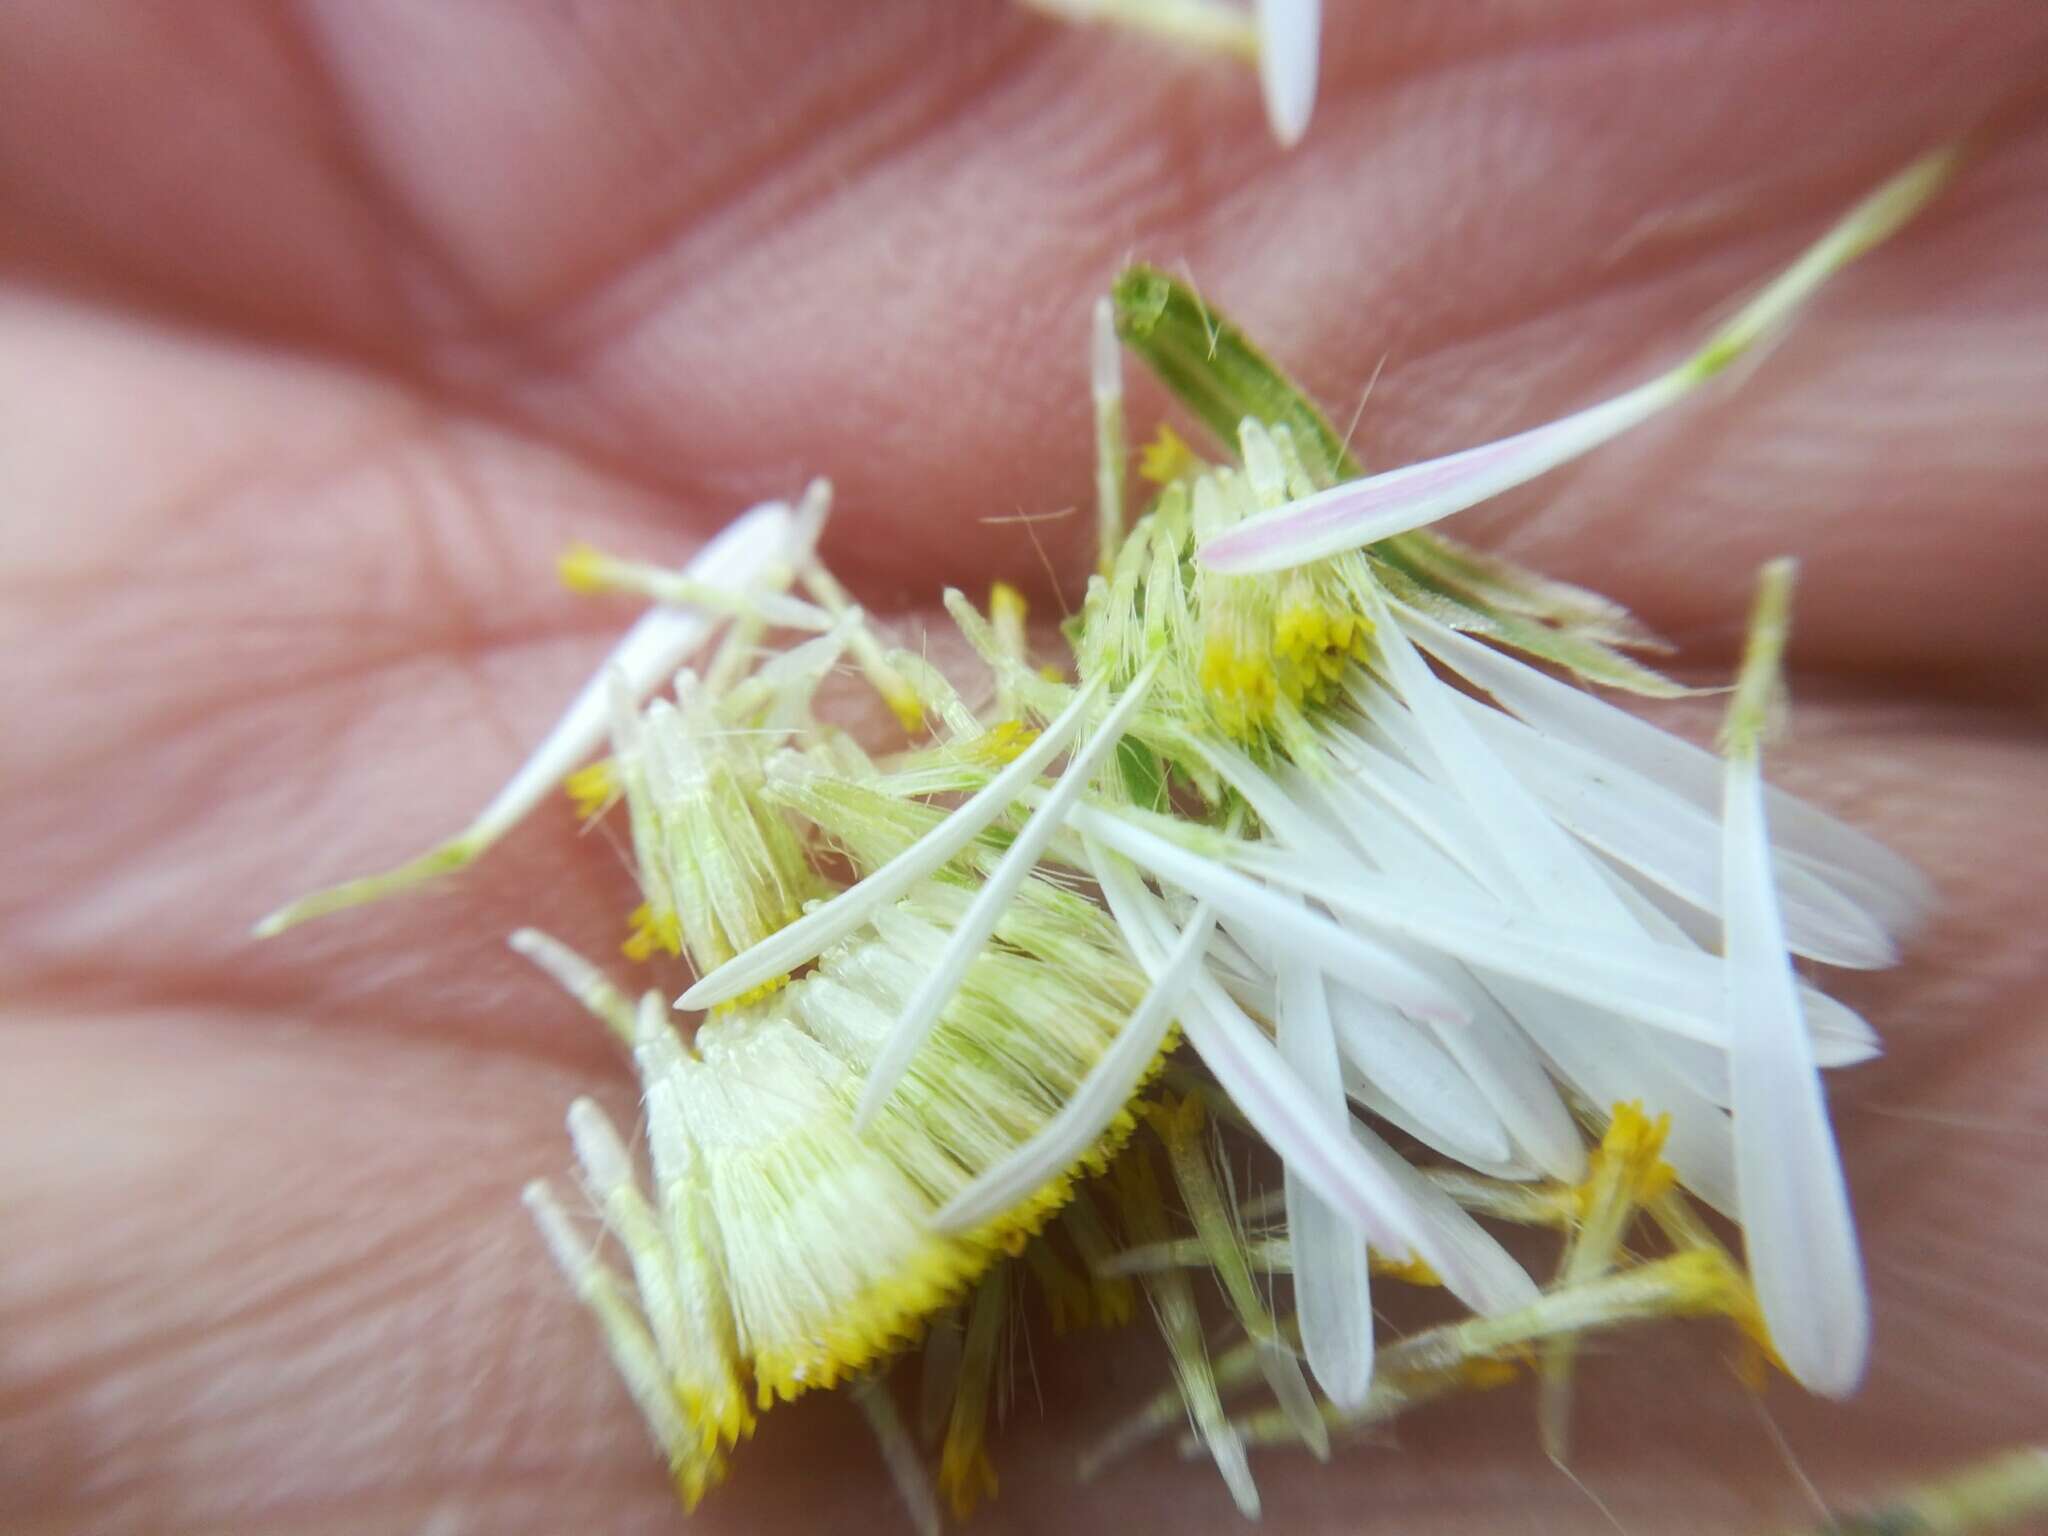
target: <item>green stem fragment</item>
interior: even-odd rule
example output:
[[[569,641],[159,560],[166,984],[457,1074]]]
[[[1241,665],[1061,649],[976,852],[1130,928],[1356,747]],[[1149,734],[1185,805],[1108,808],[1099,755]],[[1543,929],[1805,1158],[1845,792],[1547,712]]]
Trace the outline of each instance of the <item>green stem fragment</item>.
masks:
[[[2006,1451],[1956,1471],[1905,1490],[1874,1509],[1806,1528],[1799,1536],[1971,1536],[2014,1527],[2048,1516],[2048,1446],[2029,1446]]]

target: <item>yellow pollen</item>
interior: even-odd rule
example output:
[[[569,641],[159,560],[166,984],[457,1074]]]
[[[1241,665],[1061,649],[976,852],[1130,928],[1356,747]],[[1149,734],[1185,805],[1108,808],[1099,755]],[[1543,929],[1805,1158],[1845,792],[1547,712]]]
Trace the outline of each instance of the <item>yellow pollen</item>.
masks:
[[[1461,1386],[1472,1391],[1486,1391],[1514,1384],[1522,1376],[1519,1367],[1511,1361],[1495,1357],[1475,1357],[1464,1362],[1457,1368]]]
[[[1198,678],[1217,723],[1231,736],[1250,743],[1272,727],[1282,700],[1298,709],[1325,704],[1334,696],[1348,665],[1369,658],[1370,621],[1312,598],[1289,594],[1272,620],[1252,620],[1213,629],[1205,639]]]
[[[981,1498],[994,1496],[998,1490],[996,1473],[985,1449],[984,1432],[1007,1306],[1007,1274],[999,1265],[983,1280],[970,1307],[962,1355],[962,1365],[942,1450],[937,1478],[938,1487],[946,1495],[956,1517],[966,1519]]]
[[[894,682],[881,687],[882,697],[906,735],[915,735],[923,729],[925,722],[923,703],[907,684]]]
[[[1274,642],[1283,691],[1297,704],[1320,704],[1328,701],[1348,662],[1368,660],[1371,622],[1360,615],[1330,608],[1320,602],[1286,602],[1274,621]]]
[[[992,621],[999,629],[1006,625],[1022,625],[1027,617],[1029,608],[1028,602],[1016,588],[1007,582],[999,581],[992,584],[990,592],[990,608]]]
[[[1398,1261],[1375,1254],[1370,1258],[1371,1273],[1418,1286],[1440,1288],[1443,1283],[1441,1278],[1427,1262],[1412,1254]]]
[[[789,983],[790,977],[786,974],[772,978],[728,999],[715,1004],[709,1011],[712,1016],[722,1016],[771,996]]]
[[[588,594],[604,592],[610,588],[609,568],[611,560],[595,547],[577,541],[559,557],[557,564],[558,579],[571,591]]]
[[[1269,658],[1246,657],[1223,636],[1211,635],[1206,641],[1198,678],[1219,724],[1227,733],[1244,741],[1257,736],[1271,722],[1281,690]]]
[[[644,902],[633,910],[628,919],[632,929],[620,949],[626,958],[639,962],[647,961],[658,951],[678,956],[683,950],[680,917],[672,910],[656,914],[650,904]]]
[[[1182,438],[1169,426],[1162,423],[1154,437],[1140,452],[1138,472],[1143,479],[1161,485],[1200,473],[1201,462]]]
[[[1005,720],[992,727],[966,745],[964,752],[971,760],[993,767],[1001,767],[1012,761],[1035,740],[1039,732],[1014,720]]]
[[[1617,1103],[1600,1146],[1593,1151],[1587,1179],[1574,1192],[1582,1216],[1591,1207],[1597,1191],[1610,1178],[1625,1189],[1632,1204],[1647,1204],[1676,1187],[1676,1172],[1660,1155],[1671,1126],[1668,1112],[1651,1119],[1637,1103]]]
[[[609,758],[592,763],[568,775],[563,782],[563,788],[574,804],[578,819],[587,822],[595,819],[610,807],[622,791]]]

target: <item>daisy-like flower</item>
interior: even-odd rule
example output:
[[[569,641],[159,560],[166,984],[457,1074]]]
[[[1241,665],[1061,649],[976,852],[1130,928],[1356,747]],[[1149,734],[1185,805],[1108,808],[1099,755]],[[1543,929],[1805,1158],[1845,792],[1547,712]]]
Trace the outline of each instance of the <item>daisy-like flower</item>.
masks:
[[[1614,604],[1457,547],[1425,526],[1646,420],[1760,344],[1832,273],[1902,225],[1953,165],[1934,155],[1869,197],[1681,367],[1607,404],[1466,454],[1366,479],[1320,413],[1238,332],[1173,278],[1139,267],[1096,309],[1090,351],[1103,557],[1068,632],[1075,676],[1033,666],[1015,591],[945,605],[995,681],[989,705],[878,633],[816,557],[830,488],[749,512],[681,572],[578,548],[562,564],[571,586],[636,594],[655,604],[476,824],[402,869],[307,898],[265,922],[265,932],[461,868],[562,780],[587,817],[620,816],[640,891],[620,947],[632,961],[686,960],[695,978],[671,1005],[529,929],[512,939],[630,1049],[643,1098],[648,1170],[592,1101],[568,1115],[585,1197],[627,1267],[614,1268],[544,1183],[526,1196],[553,1256],[593,1314],[688,1503],[703,1495],[759,1411],[804,1391],[854,1382],[892,1468],[915,1483],[913,1440],[877,1383],[889,1357],[925,1336],[942,1489],[962,1512],[995,1481],[982,1441],[1010,1309],[1035,1292],[1063,1319],[1127,1317],[1138,1274],[1172,1355],[1177,1395],[1110,1438],[1098,1461],[1185,1413],[1242,1510],[1258,1509],[1245,1447],[1281,1434],[1312,1449],[1434,1397],[1499,1385],[1531,1348],[1543,1363],[1542,1434],[1561,1454],[1577,1337],[1659,1315],[1724,1315],[1812,1391],[1846,1394],[1864,1371],[1868,1307],[1818,1071],[1872,1056],[1874,1032],[1794,971],[1794,956],[1850,968],[1888,965],[1928,899],[1918,875],[1871,839],[1764,785],[1759,760],[1788,626],[1790,566],[1767,570],[1719,757],[1665,734],[1585,688],[1683,693],[1626,653],[1647,638]],[[1168,432],[1143,456],[1153,500],[1126,529],[1121,341],[1237,454],[1212,462]],[[878,759],[819,719],[814,694],[845,669],[865,677],[915,739]],[[1378,1280],[1442,1285],[1473,1315],[1422,1335],[1375,1339]],[[1281,1161],[1276,1211],[1237,1198],[1218,1130],[1248,1131]],[[1558,1274],[1540,1286],[1476,1215],[1566,1231]],[[1186,1266],[1213,1271],[1245,1344],[1212,1357]],[[1748,1274],[1696,1216],[1689,1195],[1740,1223]],[[1293,1315],[1274,1309],[1257,1274],[1291,1274]],[[1233,1417],[1225,1398],[1258,1382],[1273,1406]],[[1638,1261],[1629,1234],[1647,1221],[1670,1251]],[[1190,1235],[1167,1203],[1154,1154],[1163,1151]],[[1201,1074],[1165,1065],[1183,1038]]]

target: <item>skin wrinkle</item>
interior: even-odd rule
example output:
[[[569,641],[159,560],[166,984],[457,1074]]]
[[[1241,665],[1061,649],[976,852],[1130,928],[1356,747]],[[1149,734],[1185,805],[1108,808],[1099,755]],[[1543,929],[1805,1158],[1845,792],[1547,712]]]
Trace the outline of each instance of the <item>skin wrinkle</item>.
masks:
[[[846,185],[870,181],[943,127],[952,129],[990,108],[992,97],[1019,89],[1004,73],[1033,58],[1028,37],[978,62],[975,74],[944,80],[945,94],[898,103],[889,94],[902,83],[871,77],[845,93],[857,96],[863,86],[878,93],[869,99],[870,114],[881,122],[848,124],[851,131],[793,133],[708,199],[666,211],[659,225],[612,264],[556,284],[548,297],[496,318],[486,388],[511,393],[521,381],[576,380],[610,345],[642,328],[700,275],[730,264],[739,253],[778,239]],[[631,411],[635,401],[606,402],[614,411]]]
[[[1333,405],[1347,411],[1411,295],[1432,319],[1390,363],[1360,430],[1377,464],[1416,443],[1529,422],[1630,380],[1631,360],[1673,344],[1916,142],[1884,93],[1856,103],[1769,88],[1890,68],[1908,9],[1866,8],[1831,41],[1818,3],[1759,42],[1767,100],[1695,143],[1720,84],[1657,75],[1670,107],[1569,185],[1609,190],[1574,228],[1521,245],[1474,245],[1448,202],[1418,194],[1465,152],[1455,95],[1414,100],[1406,181],[1373,163],[1382,87],[1435,55],[1509,58],[1549,22],[1514,8],[1368,25],[1335,6],[1323,108],[1303,152],[1283,161],[1256,140],[1255,92],[1205,69],[1118,86],[1151,52],[1053,34],[994,111],[962,119],[933,153],[902,152],[838,195],[890,237],[816,253],[849,224],[777,223],[769,264],[748,270],[730,233],[696,327],[626,399],[638,436],[605,448],[426,369],[433,338],[390,338],[336,265],[254,261],[223,230],[270,213],[272,186],[222,177],[199,224],[162,224],[146,258],[81,202],[175,207],[135,173],[99,174],[124,130],[100,123],[85,154],[48,91],[0,95],[0,144],[28,144],[14,113],[45,111],[41,158],[0,158],[12,223],[67,209],[68,228],[0,234],[8,287],[107,298],[68,264],[127,273],[110,317],[234,343],[221,368],[246,386],[260,352],[285,341],[307,387],[193,399],[191,421],[235,423],[224,464],[266,459],[367,384],[416,404],[428,440],[462,442],[457,470],[399,439],[345,476],[269,472],[262,495],[154,496],[169,443],[133,430],[128,353],[92,382],[0,348],[9,400],[59,394],[111,444],[109,486],[36,462],[70,448],[30,431],[0,444],[50,495],[6,535],[27,569],[67,542],[95,569],[187,572],[132,628],[51,601],[0,656],[6,696],[37,700],[5,753],[14,889],[44,910],[0,923],[9,1017],[0,1022],[0,1176],[10,1261],[0,1265],[0,1338],[84,1351],[110,1319],[185,1318],[149,1369],[20,1387],[18,1347],[0,1347],[0,1525],[25,1530],[410,1529],[440,1511],[458,1530],[673,1529],[672,1498],[586,1321],[554,1282],[513,1198],[522,1179],[566,1166],[559,1117],[574,1093],[596,1089],[632,1124],[628,1079],[598,1031],[501,948],[508,927],[535,919],[599,956],[616,944],[629,882],[555,807],[450,889],[249,948],[242,926],[275,897],[412,851],[471,812],[602,651],[626,612],[546,591],[552,554],[570,534],[671,560],[754,489],[789,495],[808,469],[842,480],[837,554],[870,549],[863,596],[1038,573],[1024,530],[963,523],[1085,501],[1084,305],[1120,255],[1178,256]],[[1770,767],[1933,866],[1950,903],[1900,974],[1850,978],[1846,996],[1885,1031],[1889,1055],[1836,1088],[1878,1295],[1879,1370],[1865,1399],[1835,1410],[1774,1389],[1768,1404],[1828,1492],[1850,1494],[2031,1429],[2046,1411],[2034,1290],[2048,1224],[2025,1151],[1873,1106],[2036,1117],[2041,1069],[2024,1031],[2048,1003],[2043,960],[2016,923],[2043,857],[2039,713],[1933,704],[1957,679],[1870,649],[1908,615],[1800,610],[1796,730]],[[1873,574],[1919,502],[1897,496],[1852,524],[1814,526],[1839,493],[1871,347],[1910,322],[1940,416],[1905,444],[1965,439],[1990,397],[1953,359],[2009,347],[1997,400],[2041,397],[2021,343],[2038,307],[2041,132],[2006,138],[1914,232],[1844,281],[1741,394],[1675,421],[1657,449],[1547,515],[1474,513],[1462,530],[1494,545],[1541,521],[1524,553],[1556,575],[1591,577],[1685,641],[1688,666],[1723,653],[1749,572],[1738,517],[1706,529],[1700,483],[1732,478],[1793,507],[1773,528],[1808,556],[1808,591],[1842,558]],[[1704,1327],[1599,1354],[1573,1468],[1637,1531],[1765,1530],[1805,1511]],[[1361,1510],[1432,1536],[1498,1528],[1586,1529],[1597,1517],[1536,1452],[1522,1391],[1404,1424],[1398,1453],[1364,1446],[1325,1470],[1261,1457],[1272,1529],[1353,1532]],[[1072,1496],[1072,1448],[1164,1378],[1142,1330],[1111,1348],[1035,1347],[1053,1422],[1013,1414],[990,1532],[1215,1524],[1222,1495],[1163,1450]],[[2039,445],[2014,433],[1938,509],[1953,540],[1989,544],[1984,570],[1914,557],[1913,574],[1959,615],[1940,664],[1970,684],[2030,666],[2001,620],[2039,590],[2010,522],[1974,512],[2043,484]],[[819,1401],[772,1414],[700,1521],[707,1530],[807,1530],[827,1500],[860,1520],[896,1517],[855,1416]],[[1560,276],[1445,356],[1428,343],[1474,302],[1562,260],[1604,290],[1600,255],[1650,208],[1690,206],[1734,181],[1728,213],[1596,300]],[[1167,200],[1093,241],[1114,134],[1137,156],[1228,167],[1250,189],[1219,219]],[[828,332],[752,329],[731,295],[778,271],[857,303]],[[459,520],[454,592],[378,549],[406,474],[417,518]],[[241,653],[323,681],[235,716],[205,642],[233,639]],[[294,1304],[234,1321],[235,1269],[299,1245],[322,1229]],[[1976,6],[1943,25],[2013,30],[2010,71],[1977,39],[1948,66],[2011,82],[2047,38],[2023,7]],[[454,597],[491,620],[475,665],[351,665],[434,646]],[[1511,67],[1486,77],[1533,154],[1569,91],[1532,101]],[[1584,350],[1525,369],[1536,311],[1571,305]],[[682,380],[699,364],[745,427],[712,442]],[[980,283],[966,312],[893,298],[933,273]],[[1359,230],[1390,208],[1422,260],[1394,270]],[[114,1291],[81,1230],[133,1241],[139,1264]],[[118,818],[122,842],[88,877],[58,858]],[[1817,438],[1813,460],[1727,456],[1760,432],[1772,446]],[[1490,159],[1459,195],[1497,187],[1515,213],[1513,164]],[[24,53],[23,9],[0,13],[0,72]],[[205,374],[179,351],[160,360],[169,398]],[[1574,38],[1626,14],[1590,5],[1563,18]],[[1050,186],[1059,206],[1020,222],[1014,197]],[[1006,167],[1001,132],[1058,162]],[[1060,96],[1044,75],[1101,54]],[[79,102],[139,98],[86,76]],[[906,65],[944,77],[953,64],[933,45]],[[306,619],[296,644],[250,612]],[[67,183],[55,205],[22,180],[44,172]],[[411,1233],[447,1271],[404,1264]],[[1728,446],[1677,454],[1709,422]],[[902,400],[945,401],[937,427]],[[242,559],[193,552],[240,536]],[[184,1213],[232,1213],[223,1236]]]
[[[364,28],[354,5],[306,8],[308,29],[325,36],[343,91],[368,102],[384,89],[397,53],[435,54],[460,32],[482,32],[502,46],[513,70],[542,66],[575,79],[587,68],[596,76],[580,101],[565,106],[558,87],[541,109],[580,114],[594,101],[608,109],[606,152],[619,163],[597,167],[598,180],[652,205],[563,233],[556,221],[564,210],[546,198],[508,197],[470,222],[510,221],[497,229],[461,229],[452,218],[475,152],[501,132],[528,133],[533,104],[513,99],[509,118],[492,102],[483,111],[492,128],[481,130],[460,117],[470,104],[457,102],[448,142],[389,142],[392,172],[407,179],[419,220],[449,225],[447,238],[466,254],[474,294],[470,325],[485,335],[516,335],[559,307],[581,305],[692,225],[711,231],[731,222],[734,208],[761,202],[777,208],[858,175],[869,159],[907,136],[897,119],[961,108],[975,81],[918,69],[904,46],[919,31],[904,12],[865,28],[841,29],[840,45],[815,64],[800,47],[801,35],[834,19],[819,7],[810,21],[786,8],[762,14],[740,31],[781,41],[746,63],[719,57],[735,45],[680,22],[656,21],[676,38],[673,47],[649,46],[647,25],[607,26],[603,11],[490,14],[489,7],[453,21],[436,18],[417,36],[390,47],[379,36],[421,28],[407,7],[384,7],[393,26]],[[779,77],[775,97],[745,114],[704,118],[696,135],[679,134],[674,125],[675,98],[692,94],[692,84],[663,81],[628,97],[605,90],[613,70],[644,79],[650,55],[691,68],[697,85],[735,89],[771,57]],[[628,179],[641,162],[668,174]],[[535,216],[547,224],[520,228]]]
[[[743,496],[753,489],[768,489],[757,480],[751,485],[747,484],[748,477],[743,473],[737,476],[729,474],[723,476],[713,475],[708,477],[711,483],[722,484],[733,495]],[[704,502],[703,490],[707,477],[699,473],[695,473],[695,486],[671,483],[673,488],[682,492],[686,498],[700,504]],[[1387,381],[1387,393],[1383,402],[1393,413],[1400,410],[1400,392],[1401,386],[1398,368]],[[857,508],[871,518],[884,509],[871,501],[864,506],[858,497],[859,487],[853,487],[854,493],[846,498],[850,509]],[[1061,442],[1079,442],[1085,434],[1068,431],[1052,433],[1049,440]],[[705,455],[693,453],[668,456],[663,459],[664,465],[671,462],[699,462]],[[941,500],[950,492],[950,499],[957,502],[959,494],[956,487],[943,486],[939,488]],[[699,338],[704,344],[716,345],[716,334],[709,334]],[[1304,369],[1313,383],[1316,371],[1312,366]],[[916,505],[903,509],[914,517],[918,511]],[[711,450],[714,455],[722,454],[725,450],[715,447]],[[677,413],[672,409],[664,414],[671,416],[688,413]],[[1384,462],[1384,455],[1375,454],[1377,460]],[[1273,334],[1269,329],[1262,329],[1262,334]],[[1383,415],[1375,425],[1384,421]],[[1845,183],[1852,178],[1844,176]],[[1070,409],[1062,414],[1072,414]],[[1567,570],[1560,574],[1572,574]],[[863,574],[856,570],[855,575]],[[850,488],[842,486],[843,491]]]
[[[331,64],[306,8],[286,6],[275,9],[270,30],[280,53],[291,60],[295,72],[310,85],[316,112],[327,128],[321,145],[330,151],[333,170],[375,224],[366,261],[383,302],[389,327],[399,335],[428,328],[429,303],[443,315],[460,306],[474,311],[477,302],[456,261],[402,197],[367,140],[363,121]],[[430,295],[423,297],[422,282],[431,287]]]

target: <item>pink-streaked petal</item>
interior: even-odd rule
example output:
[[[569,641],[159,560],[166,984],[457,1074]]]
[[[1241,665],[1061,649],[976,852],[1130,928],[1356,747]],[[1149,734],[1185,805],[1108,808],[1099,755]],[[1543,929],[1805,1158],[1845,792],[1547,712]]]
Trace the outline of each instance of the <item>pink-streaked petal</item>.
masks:
[[[1686,370],[1676,370],[1625,394],[1559,420],[1495,442],[1346,483],[1247,520],[1201,546],[1200,559],[1208,568],[1233,574],[1279,571],[1353,549],[1428,525],[1521,484],[1592,449],[1660,411],[1687,392],[1696,382]]]

